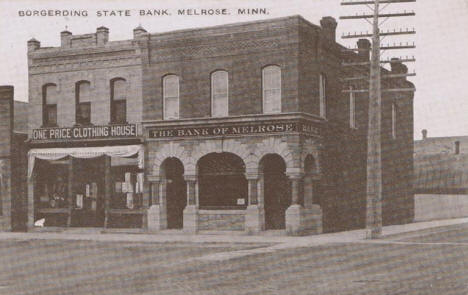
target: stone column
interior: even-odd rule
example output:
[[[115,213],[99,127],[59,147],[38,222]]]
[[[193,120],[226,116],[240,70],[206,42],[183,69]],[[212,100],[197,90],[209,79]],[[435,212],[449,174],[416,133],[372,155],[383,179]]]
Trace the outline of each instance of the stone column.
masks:
[[[152,204],[147,212],[147,225],[149,231],[157,231],[162,230],[167,228],[167,211],[165,193],[165,183],[157,176],[152,175],[148,175],[147,179],[149,183],[149,187],[151,188],[151,194]]]
[[[245,231],[248,233],[254,233],[265,230],[265,222],[263,202],[259,203],[259,190],[258,190],[260,178],[258,174],[245,174],[248,181],[248,204],[245,215]]]
[[[33,170],[32,176],[28,178],[27,183],[27,192],[28,196],[27,205],[27,230],[29,231],[33,229],[35,220],[34,219],[34,188],[36,180],[36,174]]]
[[[151,193],[151,186],[149,182],[144,177],[143,182],[142,202],[142,209],[147,211],[143,214],[142,221],[142,227],[145,229],[149,228],[148,227],[148,211],[151,198],[152,198]]]
[[[73,207],[73,200],[74,202],[73,194],[74,174],[73,156],[72,158],[70,155],[69,159],[68,170],[68,193],[67,191],[68,196],[67,201],[68,199],[68,206],[67,227],[71,227],[71,218]],[[109,159],[109,171],[110,169],[110,157]]]
[[[183,175],[186,182],[187,188],[187,204],[183,212],[183,231],[191,233],[196,233],[198,230],[198,214],[199,200],[197,186],[197,175]]]
[[[111,157],[107,156],[104,156],[104,164],[105,168],[104,179],[104,188],[105,186],[104,192],[105,190],[104,197],[104,204],[105,216],[104,227],[107,228],[109,217],[110,204],[112,192],[112,188],[111,165]]]
[[[304,178],[304,215],[304,227],[307,232],[311,234],[317,234],[322,233],[322,211],[320,205],[315,202],[317,202],[315,194],[316,194],[315,189],[317,182],[320,178],[318,174],[307,174]]]
[[[291,203],[290,207],[286,210],[285,214],[286,220],[286,232],[290,235],[299,235],[303,233],[304,229],[304,207],[300,203],[300,192],[304,190],[301,189],[303,174],[301,173],[287,173],[291,183]]]

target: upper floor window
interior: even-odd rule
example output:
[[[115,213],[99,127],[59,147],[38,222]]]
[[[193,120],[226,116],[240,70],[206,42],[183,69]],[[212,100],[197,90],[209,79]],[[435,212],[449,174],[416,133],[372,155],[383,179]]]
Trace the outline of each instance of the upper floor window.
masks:
[[[42,90],[43,100],[43,126],[57,126],[57,107],[58,99],[57,86],[54,84],[48,84],[43,86]]]
[[[263,113],[281,113],[281,67],[272,65],[266,67],[262,70],[263,92]]]
[[[111,80],[111,123],[127,123],[127,110],[126,105],[128,88],[128,84],[126,80],[122,78],[119,78]]]
[[[319,79],[319,89],[320,109],[320,117],[325,118],[327,117],[327,87],[326,89],[327,84],[327,80],[325,75],[324,74],[320,74]]]
[[[213,117],[217,117],[228,116],[228,72],[224,71],[217,71],[211,74],[211,112]]]
[[[392,138],[395,139],[396,139],[397,135],[397,108],[396,103],[392,103],[392,107],[391,112],[392,112],[391,117],[391,124]]]
[[[349,95],[349,122],[350,128],[356,128],[356,118],[355,109],[356,105],[355,100],[355,92],[353,92],[354,88],[353,86],[350,86],[349,89],[350,90]]]
[[[91,99],[92,101],[90,82],[86,81],[77,82],[75,88],[76,89],[75,93],[76,101],[76,123],[82,125],[87,125],[91,124]]]
[[[175,75],[168,75],[163,78],[163,119],[179,119],[179,77]]]

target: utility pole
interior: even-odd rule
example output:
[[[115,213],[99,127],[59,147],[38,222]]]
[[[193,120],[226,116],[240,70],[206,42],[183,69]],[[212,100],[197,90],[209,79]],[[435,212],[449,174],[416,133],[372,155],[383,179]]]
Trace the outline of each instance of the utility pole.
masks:
[[[415,34],[415,30],[407,30],[380,32],[380,17],[386,18],[397,17],[414,16],[415,12],[385,13],[380,12],[389,5],[396,3],[416,2],[416,0],[375,0],[371,1],[350,1],[342,2],[341,5],[366,5],[372,12],[372,14],[367,14],[339,17],[344,20],[363,19],[372,24],[372,33],[362,33],[348,34],[343,36],[344,39],[355,38],[363,38],[368,37],[372,38],[371,57],[370,62],[365,61],[344,63],[341,65],[355,68],[365,66],[370,66],[369,73],[358,76],[344,78],[343,82],[350,82],[362,80],[369,80],[369,89],[354,89],[350,88],[342,91],[346,93],[354,92],[358,93],[369,92],[369,112],[367,142],[367,183],[366,206],[366,238],[371,239],[379,238],[382,233],[382,149],[382,130],[381,126],[382,110],[382,92],[396,92],[415,91],[415,88],[400,88],[382,89],[381,79],[405,78],[416,74],[412,73],[389,74],[381,77],[381,64],[390,62],[392,61],[380,61],[381,50],[406,49],[410,49],[415,48],[414,44],[405,44],[381,46],[381,37],[411,34]],[[398,62],[414,62],[415,58],[399,58]],[[353,51],[358,51],[363,50],[358,48],[347,49]],[[382,9],[381,4],[387,4]],[[372,22],[368,21],[372,18]]]

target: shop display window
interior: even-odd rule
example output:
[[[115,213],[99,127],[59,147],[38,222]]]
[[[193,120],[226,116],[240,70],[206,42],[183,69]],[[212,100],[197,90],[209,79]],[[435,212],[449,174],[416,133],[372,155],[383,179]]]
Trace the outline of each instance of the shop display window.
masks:
[[[138,209],[142,208],[143,190],[143,179],[144,175],[137,166],[129,165],[120,165],[111,167],[112,193],[110,203],[110,209]]]
[[[59,161],[41,161],[38,165],[38,170],[35,189],[35,196],[39,196],[36,200],[39,208],[66,208],[69,206],[68,177],[68,168],[69,160],[61,160]]]

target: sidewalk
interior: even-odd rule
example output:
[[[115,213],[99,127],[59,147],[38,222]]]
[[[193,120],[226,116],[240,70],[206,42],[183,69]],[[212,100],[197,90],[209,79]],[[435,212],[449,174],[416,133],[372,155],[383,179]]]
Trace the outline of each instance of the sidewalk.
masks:
[[[296,237],[286,236],[253,235],[225,234],[216,235],[210,234],[190,234],[169,232],[151,233],[101,233],[95,230],[82,230],[59,232],[4,232],[0,233],[0,240],[10,239],[21,240],[41,239],[74,240],[107,241],[136,242],[161,243],[175,242],[198,243],[248,243],[275,244],[275,249],[282,248],[300,247],[320,245],[331,243],[344,243],[355,242],[365,240],[365,230],[363,229],[334,233],[329,233],[318,235]],[[383,237],[389,237],[400,234],[414,232],[416,235],[418,231],[459,224],[468,223],[468,218],[441,220],[415,223],[402,225],[385,226],[383,229]]]

